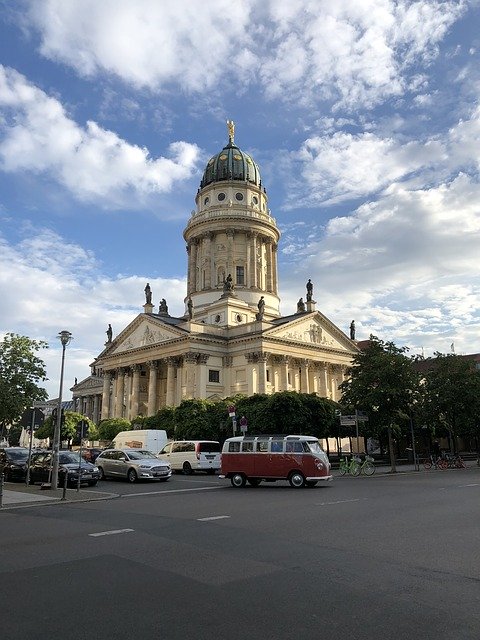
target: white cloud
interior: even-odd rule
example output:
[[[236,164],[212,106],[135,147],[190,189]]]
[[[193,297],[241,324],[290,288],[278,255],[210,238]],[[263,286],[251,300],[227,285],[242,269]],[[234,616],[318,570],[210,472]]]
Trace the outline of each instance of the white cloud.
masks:
[[[183,181],[190,177],[196,169],[200,154],[198,146],[181,141],[172,143],[169,148],[169,157],[151,158],[147,149],[127,143],[112,132],[103,129],[90,120],[83,129],[69,117],[60,103],[27,81],[25,77],[13,70],[0,65],[0,113],[4,116],[0,126],[0,167],[7,172],[27,171],[46,174],[61,184],[80,200],[97,202],[112,208],[140,202],[151,194],[169,192],[176,182]]]
[[[266,5],[249,0],[232,3],[228,0],[203,0],[200,11],[192,0],[144,0],[134,3],[123,0],[84,0],[78,4],[60,0],[36,0],[30,3],[29,23],[41,33],[41,53],[45,56],[73,67],[81,75],[91,77],[103,73],[114,75],[132,85],[159,91],[173,83],[190,92],[201,92],[215,88],[218,82],[236,84],[260,81],[267,96],[276,99],[307,103],[320,98],[330,99],[345,107],[371,106],[403,92],[408,84],[407,77],[417,62],[431,60],[449,28],[465,9],[465,2],[364,0],[360,3],[343,0],[320,2],[316,0],[272,0]]]
[[[61,330],[66,329],[73,333],[74,339],[68,349],[66,384],[72,386],[74,377],[83,378],[89,374],[88,366],[103,348],[107,324],[111,323],[115,334],[119,332],[142,311],[145,300],[144,289],[147,277],[140,275],[107,279],[99,273],[97,262],[93,254],[66,240],[49,229],[37,229],[33,226],[24,230],[25,238],[16,245],[12,245],[0,236],[0,298],[2,302],[2,311],[0,323],[0,336],[10,331],[49,342],[51,349],[40,354],[47,364],[47,373],[49,380],[46,387],[52,397],[58,393],[59,378],[59,343],[56,337]],[[185,312],[183,300],[186,290],[186,281],[177,279],[149,278],[155,305],[162,297],[167,300],[171,315],[180,316]]]

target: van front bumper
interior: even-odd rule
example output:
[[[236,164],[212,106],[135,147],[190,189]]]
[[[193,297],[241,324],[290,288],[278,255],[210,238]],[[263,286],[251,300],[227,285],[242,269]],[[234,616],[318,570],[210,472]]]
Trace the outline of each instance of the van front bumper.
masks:
[[[329,482],[333,480],[333,476],[331,475],[327,476],[323,476],[317,477],[319,476],[306,477],[306,480],[309,481],[316,481]]]

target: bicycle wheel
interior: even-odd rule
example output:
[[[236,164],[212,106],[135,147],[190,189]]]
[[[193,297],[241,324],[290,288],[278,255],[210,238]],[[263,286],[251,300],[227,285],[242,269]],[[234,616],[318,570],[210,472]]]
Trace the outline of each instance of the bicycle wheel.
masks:
[[[423,461],[423,465],[425,470],[430,470],[432,467],[432,463],[431,459],[428,458]]]
[[[458,457],[455,462],[455,467],[458,468],[465,469],[466,467],[465,463],[461,457]]]
[[[365,462],[364,462],[361,469],[362,473],[368,476],[374,475],[375,471],[375,466],[372,462],[367,461]]]
[[[437,462],[437,467],[442,470],[444,470],[448,469],[448,463],[446,460],[440,459]]]
[[[352,463],[351,463],[349,471],[352,476],[356,477],[360,475],[360,466],[358,463],[354,462]]]
[[[344,464],[340,464],[339,468],[339,472],[341,476],[344,476],[346,474],[347,470],[346,466]]]

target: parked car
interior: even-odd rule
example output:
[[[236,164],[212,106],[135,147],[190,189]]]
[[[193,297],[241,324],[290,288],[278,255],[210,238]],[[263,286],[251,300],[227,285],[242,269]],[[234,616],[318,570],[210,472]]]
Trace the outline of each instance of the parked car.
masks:
[[[0,473],[3,472],[5,481],[20,481],[24,480],[26,476],[26,472],[28,456],[28,448],[20,447],[6,447],[4,448],[0,448]]]
[[[217,472],[220,468],[220,458],[221,446],[218,441],[186,441],[175,441],[167,444],[158,455],[158,458],[169,462],[173,471],[181,471],[185,474],[189,475],[196,471],[204,471],[210,474]]]
[[[59,451],[58,486],[64,486],[65,478],[65,474],[67,474],[67,486],[77,486],[80,469],[80,483],[95,487],[100,477],[98,467],[88,462],[81,458],[78,452],[68,451]],[[30,473],[29,480],[31,485],[39,482],[48,482],[50,477],[50,471],[52,464],[52,451],[38,451],[31,454]]]
[[[126,478],[130,482],[135,482],[141,479],[153,479],[162,481],[166,481],[171,477],[172,473],[171,467],[169,463],[158,459],[153,452],[144,449],[110,449],[102,451],[96,459],[96,461],[101,479],[112,477]]]
[[[86,461],[91,463],[95,463],[95,461],[98,456],[103,450],[102,448],[88,447],[86,448],[82,448],[82,456]]]

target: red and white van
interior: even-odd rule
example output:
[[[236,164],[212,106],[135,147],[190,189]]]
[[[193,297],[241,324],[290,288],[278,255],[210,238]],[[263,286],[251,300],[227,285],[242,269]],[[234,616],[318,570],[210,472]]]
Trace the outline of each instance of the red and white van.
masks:
[[[330,461],[322,449],[319,440],[313,436],[295,435],[281,435],[277,436],[263,435],[256,436],[240,436],[227,439],[223,445],[221,457],[221,477],[230,479],[232,486],[239,488],[244,487],[247,482],[253,486],[258,486],[262,480],[269,482],[280,480],[288,480],[292,487],[299,488],[306,486],[313,487],[319,482],[328,482],[332,480]]]

